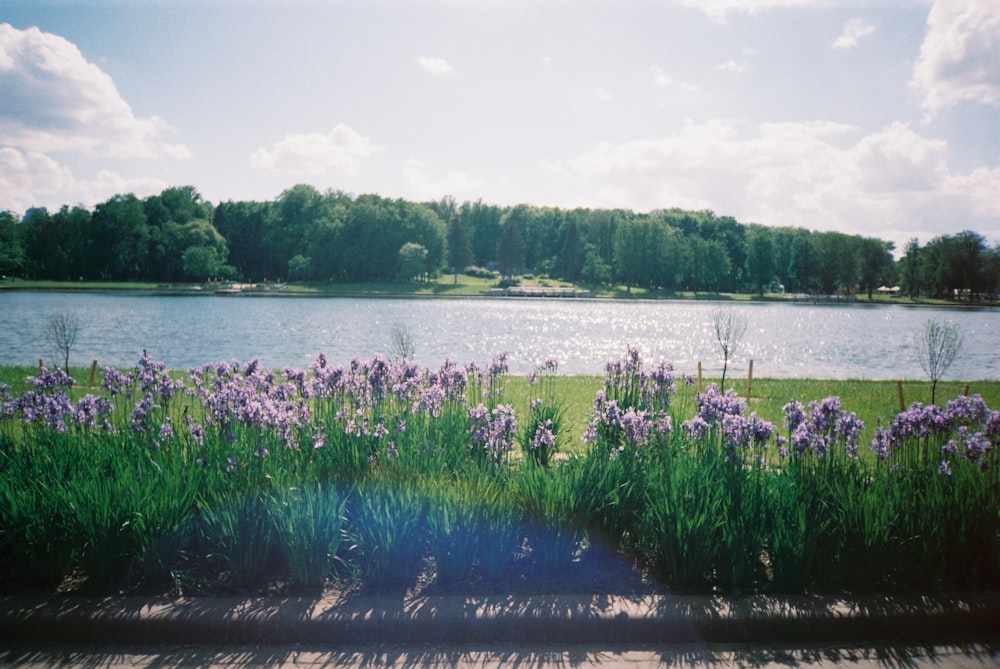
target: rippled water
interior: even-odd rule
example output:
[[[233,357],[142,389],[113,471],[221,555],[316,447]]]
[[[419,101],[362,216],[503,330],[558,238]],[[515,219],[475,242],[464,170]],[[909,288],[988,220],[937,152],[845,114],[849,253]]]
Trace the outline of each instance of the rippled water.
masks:
[[[512,372],[522,374],[551,355],[559,360],[561,373],[602,374],[605,362],[621,357],[629,345],[638,347],[646,360],[671,359],[680,372],[694,373],[700,359],[707,375],[721,370],[721,353],[711,331],[710,314],[716,304],[705,302],[501,299],[389,299],[180,296],[0,292],[0,364],[31,364],[54,355],[43,334],[52,314],[70,312],[82,326],[71,364],[133,365],[143,349],[172,368],[185,368],[223,360],[259,360],[270,367],[307,367],[321,351],[337,364],[352,358],[394,353],[390,329],[403,325],[414,339],[416,361],[434,368],[446,359],[484,364],[501,351],[509,351]],[[965,347],[945,378],[1000,380],[1000,312],[988,309],[951,309],[901,306],[848,306],[762,303],[733,305],[747,316],[748,328],[730,368],[743,374],[753,358],[755,376],[882,379],[924,378],[911,340],[929,317],[959,323]]]

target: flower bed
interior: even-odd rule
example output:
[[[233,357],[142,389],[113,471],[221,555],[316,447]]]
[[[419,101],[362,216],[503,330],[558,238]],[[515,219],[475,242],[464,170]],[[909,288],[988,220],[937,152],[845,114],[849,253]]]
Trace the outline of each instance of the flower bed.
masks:
[[[551,360],[531,374],[527,410],[519,417],[505,396],[506,360],[502,354],[485,369],[446,362],[437,371],[379,357],[335,367],[321,354],[309,370],[268,371],[255,362],[206,365],[177,379],[145,354],[131,371],[105,370],[102,392],[71,399],[72,378],[44,369],[21,394],[0,386],[0,564],[4,586],[49,591],[73,578],[101,591],[159,583],[184,592],[263,587],[276,578],[313,590],[337,580],[375,589],[407,589],[424,582],[443,587],[507,587],[513,576],[555,579],[610,552],[633,562],[649,580],[671,590],[699,592],[844,592],[995,587],[1000,581],[1000,483],[995,453],[1000,417],[977,396],[955,398],[944,407],[914,405],[877,430],[871,445],[858,444],[862,422],[835,398],[786,404],[780,428],[747,411],[746,401],[713,385],[698,395],[695,415],[681,416],[672,402],[680,379],[667,362],[648,368],[636,349],[610,364],[593,406],[582,455],[556,457],[565,446],[565,409],[551,382],[559,366]]]

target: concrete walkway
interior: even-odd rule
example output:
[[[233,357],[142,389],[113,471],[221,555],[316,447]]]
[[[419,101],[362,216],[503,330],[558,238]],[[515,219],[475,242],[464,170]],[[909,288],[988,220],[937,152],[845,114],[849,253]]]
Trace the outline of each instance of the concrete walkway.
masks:
[[[86,669],[195,666],[228,669],[259,667],[341,667],[359,669],[375,667],[481,669],[506,668],[599,669],[653,667],[724,669],[752,667],[756,669],[802,669],[840,667],[852,669],[949,669],[996,668],[1000,662],[1000,650],[988,644],[968,644],[925,646],[876,645],[864,647],[728,645],[604,646],[585,644],[569,647],[536,644],[526,646],[510,643],[483,647],[425,646],[395,646],[351,647],[336,649],[293,646],[112,648],[92,647],[81,649],[14,649],[0,652],[0,665],[15,667],[82,667]]]
[[[1000,591],[916,596],[874,596],[852,599],[829,597],[743,597],[562,595],[461,597],[457,596],[358,596],[341,599],[296,597],[238,598],[212,597],[154,601],[135,598],[0,597],[0,663],[12,666],[339,666],[564,666],[568,667],[661,665],[672,666],[865,666],[1000,666]]]

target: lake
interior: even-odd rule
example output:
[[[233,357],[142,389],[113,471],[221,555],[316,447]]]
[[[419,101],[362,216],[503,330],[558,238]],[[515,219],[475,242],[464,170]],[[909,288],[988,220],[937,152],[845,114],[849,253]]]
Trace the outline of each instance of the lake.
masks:
[[[37,364],[38,359],[58,359],[45,336],[46,325],[54,314],[69,313],[82,325],[71,359],[72,365],[133,366],[143,350],[172,368],[184,369],[212,362],[257,359],[269,367],[307,368],[321,351],[336,365],[377,354],[394,355],[392,327],[401,326],[413,338],[416,362],[435,368],[446,359],[485,365],[497,354],[507,350],[512,373],[524,373],[551,356],[559,360],[561,374],[603,374],[605,362],[620,358],[630,345],[638,347],[646,361],[671,360],[679,372],[695,374],[700,360],[707,375],[720,373],[723,359],[711,327],[711,312],[719,303],[691,301],[628,301],[501,298],[470,299],[301,298],[253,296],[160,296],[108,293],[0,292],[0,364]],[[756,377],[795,378],[924,379],[912,340],[929,318],[958,322],[964,339],[963,350],[944,378],[963,380],[1000,380],[1000,312],[994,309],[955,309],[893,305],[863,306],[802,303],[733,303],[731,307],[744,313],[749,326],[731,363],[730,372],[744,375],[752,358]]]

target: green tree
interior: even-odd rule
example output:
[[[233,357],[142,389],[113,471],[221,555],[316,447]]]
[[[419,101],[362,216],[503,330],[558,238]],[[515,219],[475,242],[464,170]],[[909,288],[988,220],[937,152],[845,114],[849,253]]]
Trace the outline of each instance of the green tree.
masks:
[[[893,283],[895,272],[891,252],[894,247],[893,243],[871,238],[865,238],[857,237],[860,270],[859,279],[860,286],[867,294],[868,299],[872,299],[873,292],[878,286],[888,283]]]
[[[629,221],[619,225],[615,231],[614,242],[614,256],[615,279],[625,285],[626,289],[643,284],[651,272],[650,259],[655,252],[651,247],[650,228],[648,221]]]
[[[466,267],[474,263],[474,257],[464,224],[457,215],[452,217],[448,225],[447,235],[448,249],[448,262],[454,273],[454,283],[457,284],[458,274]]]
[[[93,258],[95,271],[90,274],[111,280],[132,280],[142,277],[149,257],[150,232],[142,202],[134,194],[116,195],[96,207],[92,217],[94,245]]]
[[[526,248],[515,218],[506,220],[501,237],[497,244],[496,257],[502,275],[510,277],[524,269]]]
[[[264,235],[265,273],[268,277],[278,278],[287,272],[289,260],[296,255],[309,256],[309,232],[316,222],[329,215],[330,200],[312,186],[307,184],[298,184],[281,193],[276,201],[266,211],[267,215],[264,220],[265,231]]]
[[[746,237],[746,226],[739,224],[734,218],[727,216],[718,217],[711,211],[695,212],[700,221],[698,227],[700,236],[706,241],[720,244],[725,251],[725,256],[728,260],[729,267],[725,273],[718,278],[717,285],[714,290],[730,292],[737,292],[745,283],[746,260],[748,248]]]
[[[696,235],[688,240],[691,255],[691,259],[688,265],[685,282],[688,287],[695,292],[703,291],[716,292],[721,291],[726,278],[730,276],[732,263],[725,246],[720,241],[706,241]]]
[[[584,255],[585,256],[581,272],[581,279],[585,282],[592,285],[606,285],[611,279],[611,268],[609,264],[605,262],[599,249],[595,244],[588,243],[585,248]]]
[[[602,267],[608,267],[610,275],[606,281],[610,281],[615,274],[614,243],[618,226],[631,218],[627,213],[617,210],[588,210],[578,218],[585,245],[585,264],[588,256],[592,253],[598,254],[594,261],[600,260],[597,264],[591,262],[591,268]]]
[[[268,277],[268,254],[266,247],[267,221],[271,218],[268,212],[272,205],[268,203],[251,201],[229,201],[220,204],[215,208],[213,216],[213,225],[225,240],[229,249],[229,263],[234,266],[239,276],[250,281],[259,281]]]
[[[65,279],[65,276],[58,276],[57,266],[61,263],[54,253],[57,242],[51,216],[46,208],[37,207],[27,210],[20,225],[20,236],[25,255],[25,274],[30,278],[56,278]]]
[[[775,274],[775,260],[774,247],[770,232],[762,227],[755,227],[749,238],[749,247],[747,255],[747,276],[758,295],[763,296],[765,287],[773,281]]]
[[[782,227],[772,229],[772,238],[774,250],[775,276],[777,280],[787,291],[794,292],[799,290],[797,276],[795,270],[795,244],[797,237],[808,234],[808,232],[800,228]]]
[[[1000,244],[990,249],[988,249],[984,257],[984,269],[986,277],[986,288],[989,299],[996,300],[999,292],[1000,294]]]
[[[500,222],[503,214],[502,209],[494,205],[484,204],[480,199],[473,203],[467,202],[463,203],[459,210],[459,216],[470,233],[470,240],[476,264],[483,266],[491,265],[496,259],[496,253],[502,230]]]
[[[809,233],[805,233],[796,237],[793,243],[793,263],[797,286],[797,290],[808,293],[814,293],[819,290],[820,286],[817,269],[818,259],[817,243],[813,235]]]
[[[299,254],[292,257],[288,263],[288,275],[290,280],[299,281],[311,279],[313,273],[312,262],[310,258],[301,254]]]
[[[398,274],[398,278],[408,281],[425,276],[427,272],[428,250],[420,244],[412,242],[407,242],[398,250],[399,265]]]
[[[556,269],[557,276],[572,283],[580,280],[584,256],[584,246],[576,219],[569,217],[563,227],[561,234],[561,240],[558,262]]]
[[[902,289],[906,294],[912,298],[919,297],[921,289],[920,245],[916,238],[911,238],[904,248],[904,255],[900,262],[900,273],[902,281]]]
[[[831,295],[838,293],[840,288],[853,288],[858,282],[858,275],[859,259],[853,248],[853,238],[838,232],[825,232],[813,234],[815,254],[814,258],[819,288],[824,294]]]
[[[987,271],[986,266],[988,247],[982,235],[971,230],[965,230],[956,234],[954,239],[956,263],[955,272],[961,294],[966,294],[969,299],[980,299],[987,290]]]
[[[184,274],[182,254],[190,245],[208,245],[217,246],[217,252],[224,261],[228,253],[224,240],[212,224],[213,212],[212,206],[203,200],[194,186],[167,188],[158,195],[146,198],[142,203],[149,230],[150,251],[146,271],[147,277],[161,281],[174,282],[180,280]]]
[[[216,249],[211,246],[190,246],[182,253],[182,264],[185,277],[197,281],[205,281],[218,276],[224,264]]]
[[[20,275],[24,267],[24,252],[17,232],[17,220],[12,211],[0,211],[0,275]]]

